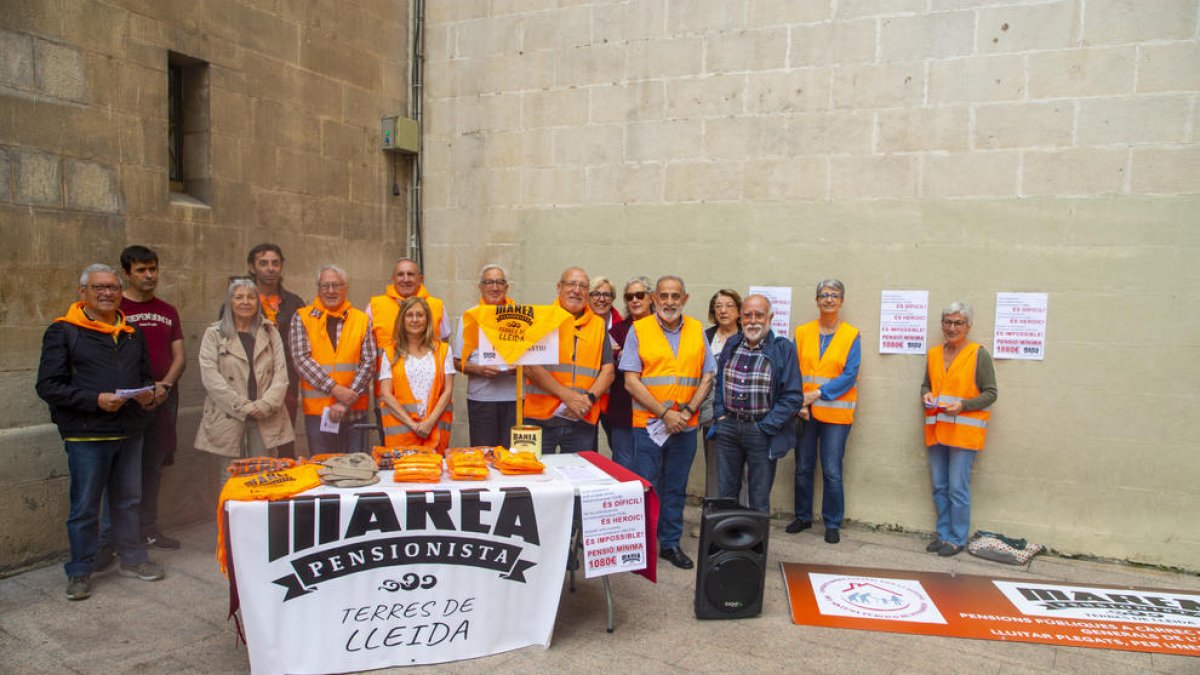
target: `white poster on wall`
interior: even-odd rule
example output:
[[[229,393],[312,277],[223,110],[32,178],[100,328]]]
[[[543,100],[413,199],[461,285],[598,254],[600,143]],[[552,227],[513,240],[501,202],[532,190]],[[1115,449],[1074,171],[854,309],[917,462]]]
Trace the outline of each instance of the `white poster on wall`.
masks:
[[[997,292],[993,356],[998,359],[1044,360],[1048,309],[1048,294],[1042,293]]]
[[[879,341],[879,354],[925,354],[927,350],[928,290],[884,290],[881,294],[881,306]]]
[[[405,488],[391,482],[386,471],[382,483],[354,491],[320,487],[300,496],[274,502],[227,502],[230,543],[252,673],[323,673],[371,670],[391,666],[438,663],[487,655],[533,645],[550,646],[567,556],[574,490],[564,481],[538,476],[494,486],[490,480],[463,488],[440,485]]]
[[[771,328],[776,336],[787,338],[791,336],[791,319],[792,287],[750,286],[749,295],[762,295],[770,301],[773,313]]]

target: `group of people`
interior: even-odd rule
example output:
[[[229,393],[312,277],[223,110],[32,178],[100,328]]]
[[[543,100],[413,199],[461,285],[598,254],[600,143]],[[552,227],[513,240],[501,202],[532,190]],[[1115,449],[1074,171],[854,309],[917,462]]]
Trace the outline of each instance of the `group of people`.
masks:
[[[572,316],[559,327],[557,364],[525,367],[523,421],[542,428],[543,453],[596,449],[603,428],[615,461],[651,481],[660,497],[659,556],[684,570],[694,565],[680,545],[687,481],[701,432],[704,439],[707,495],[737,499],[744,480],[749,508],[769,513],[776,461],[796,447],[795,518],[785,529],[794,534],[812,526],[814,473],[820,457],[826,542],[837,543],[843,515],[842,462],[856,407],[862,336],[839,316],[846,290],[836,278],[817,284],[818,319],[797,327],[793,341],[773,334],[769,298],[722,289],[709,300],[709,328],[684,313],[689,297],[683,278],[634,276],[623,285],[624,316],[613,307],[617,288],[610,280],[571,266],[560,274],[553,303]],[[205,330],[199,354],[200,376],[207,393],[194,447],[223,456],[295,455],[295,420],[301,411],[310,454],[364,450],[373,432],[387,445],[448,446],[453,418],[452,391],[455,374],[465,374],[470,445],[508,445],[517,410],[515,369],[482,364],[476,340],[461,318],[454,332],[444,303],[427,291],[419,265],[407,257],[396,262],[389,286],[362,311],[348,302],[348,274],[334,263],[319,268],[311,303],[284,288],[281,247],[265,242],[247,255],[248,276],[231,279],[218,320]],[[184,351],[177,311],[137,307],[132,303],[154,301],[158,257],[143,247],[132,247],[124,279],[106,265],[90,265],[79,280],[79,302],[46,330],[37,386],[64,438],[71,470],[70,559],[66,566],[69,599],[90,595],[90,576],[120,563],[122,573],[145,579],[163,578],[162,568],[146,558],[145,546],[179,547],[159,532],[154,517],[160,468],[174,445],[175,384],[183,371]],[[997,392],[988,352],[966,340],[974,316],[969,306],[954,302],[942,314],[945,345],[932,349],[922,392],[939,533],[930,550],[949,556],[963,549],[969,522],[969,474],[974,453],[983,448],[989,407]],[[512,304],[506,271],[491,263],[479,272],[480,306]],[[158,327],[134,320],[150,317],[171,329],[161,345]]]

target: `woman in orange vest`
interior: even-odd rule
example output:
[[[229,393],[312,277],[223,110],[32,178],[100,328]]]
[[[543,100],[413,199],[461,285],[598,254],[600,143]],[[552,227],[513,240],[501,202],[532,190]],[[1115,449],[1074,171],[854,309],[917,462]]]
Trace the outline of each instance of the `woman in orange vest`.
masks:
[[[974,310],[967,303],[953,302],[941,312],[941,323],[945,343],[929,350],[925,378],[921,390],[925,413],[925,440],[928,450],[932,481],[932,492],[937,514],[937,537],[925,549],[944,557],[952,556],[962,551],[967,542],[970,524],[970,474],[976,454],[984,448],[991,405],[998,396],[994,367],[991,357],[981,345],[967,340],[973,321]]]
[[[844,498],[842,467],[846,443],[856,410],[858,373],[861,359],[861,341],[858,329],[839,319],[845,293],[844,283],[836,279],[826,279],[818,283],[815,297],[820,319],[796,327],[795,342],[804,393],[804,404],[798,416],[805,421],[798,436],[794,487],[795,520],[786,527],[787,533],[797,533],[811,527],[813,515],[813,490],[816,461],[819,453],[823,482],[822,516],[825,528],[824,540],[833,545],[840,541],[840,527],[844,514]]]
[[[390,447],[401,445],[420,445],[444,450],[449,444],[452,418],[451,397],[455,369],[448,344],[436,338],[429,303],[420,296],[412,296],[401,302],[394,329],[394,346],[390,353],[381,353],[379,377],[385,444]]]

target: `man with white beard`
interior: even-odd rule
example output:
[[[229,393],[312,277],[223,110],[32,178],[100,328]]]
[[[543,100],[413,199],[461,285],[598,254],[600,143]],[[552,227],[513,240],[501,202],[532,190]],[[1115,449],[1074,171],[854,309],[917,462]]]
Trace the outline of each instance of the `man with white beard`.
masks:
[[[706,395],[716,368],[700,322],[682,313],[688,299],[683,279],[669,274],[658,279],[654,296],[657,314],[637,320],[629,332],[621,355],[619,367],[624,373],[626,388],[632,399],[634,472],[651,481],[660,498],[659,540],[661,557],[682,569],[691,569],[694,563],[679,547],[688,476],[696,450],[698,410]]]
[[[773,314],[769,300],[761,295],[752,295],[744,300],[741,310],[742,333],[734,335],[725,345],[718,360],[713,426],[709,436],[715,439],[718,470],[718,493],[721,498],[737,499],[739,493],[744,469],[748,479],[749,508],[770,514],[770,496],[777,460],[787,454],[795,438],[793,421],[804,400],[795,346],[790,340],[776,336],[769,328]]]

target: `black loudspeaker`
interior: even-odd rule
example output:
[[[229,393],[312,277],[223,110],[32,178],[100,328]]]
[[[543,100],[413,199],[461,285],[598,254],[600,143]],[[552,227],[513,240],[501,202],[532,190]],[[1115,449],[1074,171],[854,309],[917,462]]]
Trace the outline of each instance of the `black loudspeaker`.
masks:
[[[769,515],[740,507],[735,500],[719,499],[706,499],[703,507],[695,597],[695,614],[698,619],[728,619],[754,617],[761,614],[765,579],[769,532]]]

